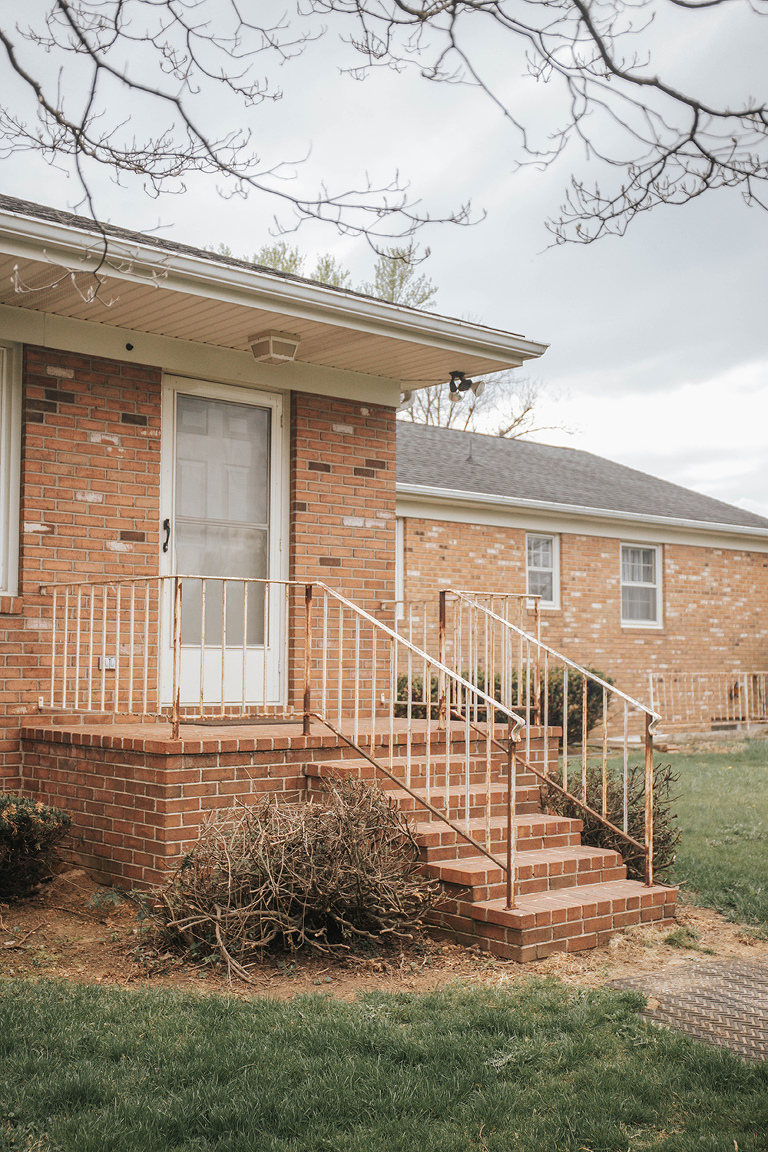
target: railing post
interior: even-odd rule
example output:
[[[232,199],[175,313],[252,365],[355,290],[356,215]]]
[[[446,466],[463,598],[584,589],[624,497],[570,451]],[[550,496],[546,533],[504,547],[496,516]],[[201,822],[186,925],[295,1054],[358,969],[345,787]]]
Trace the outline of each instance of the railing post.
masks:
[[[182,583],[178,576],[174,576],[173,627],[173,674],[172,697],[172,739],[179,739],[180,721],[180,665],[181,631]]]
[[[536,638],[537,642],[536,649],[535,669],[534,700],[534,725],[541,726],[541,672],[540,668],[541,654],[541,648],[540,644],[541,634],[540,607],[540,599],[537,597],[534,602],[534,608],[536,631]]]
[[[304,671],[303,716],[303,734],[306,736],[310,735],[311,719],[311,615],[313,592],[312,584],[306,584],[305,589],[305,638]],[[341,694],[341,684],[338,690]]]
[[[506,908],[512,910],[515,906],[514,875],[516,841],[515,811],[516,807],[516,778],[517,762],[512,735],[511,725],[508,730],[507,761],[507,801],[506,824]]]
[[[646,852],[645,873],[645,884],[650,887],[653,883],[653,751],[653,738],[651,730],[652,717],[646,712],[645,721],[645,848]]]
[[[446,662],[446,590],[439,591],[439,620],[438,657],[440,665],[445,666]],[[438,673],[438,729],[443,731],[446,727],[447,713],[447,704],[446,695],[447,687],[445,674],[441,669]]]

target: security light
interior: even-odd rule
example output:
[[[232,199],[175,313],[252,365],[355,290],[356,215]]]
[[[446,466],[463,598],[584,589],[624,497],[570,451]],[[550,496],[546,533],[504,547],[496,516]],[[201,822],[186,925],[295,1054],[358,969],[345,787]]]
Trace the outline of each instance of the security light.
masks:
[[[474,381],[468,378],[465,372],[460,370],[455,370],[450,372],[450,379],[449,383],[450,393],[450,400],[456,402],[461,399],[461,394],[470,389],[477,398],[481,395],[485,387],[484,381]]]

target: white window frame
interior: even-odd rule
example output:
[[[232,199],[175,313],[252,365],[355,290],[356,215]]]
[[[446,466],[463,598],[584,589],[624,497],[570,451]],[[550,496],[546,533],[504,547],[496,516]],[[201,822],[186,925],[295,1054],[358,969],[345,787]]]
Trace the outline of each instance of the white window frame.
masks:
[[[663,623],[662,604],[663,606],[662,590],[663,554],[661,545],[635,541],[624,541],[620,543],[619,560],[619,574],[621,626],[625,628],[654,629],[662,629]],[[625,619],[623,593],[624,587],[650,587],[649,582],[625,582],[623,576],[623,551],[630,548],[650,551],[654,552],[655,588],[656,593],[655,602],[656,619],[652,621],[647,620]]]
[[[18,593],[21,431],[21,346],[0,341],[0,595],[15,597]]]
[[[539,602],[541,608],[556,609],[560,608],[560,572],[559,535],[543,532],[527,532],[525,538],[526,582],[526,594],[530,596],[534,595],[530,589],[530,576],[531,570],[528,559],[529,540],[547,540],[552,542],[552,599],[548,600],[542,597]],[[538,571],[550,571],[550,569],[534,569]]]
[[[404,590],[405,586],[404,530],[404,518],[398,515],[395,522],[395,546],[396,550],[395,559],[395,582],[396,620],[402,620],[405,616]]]

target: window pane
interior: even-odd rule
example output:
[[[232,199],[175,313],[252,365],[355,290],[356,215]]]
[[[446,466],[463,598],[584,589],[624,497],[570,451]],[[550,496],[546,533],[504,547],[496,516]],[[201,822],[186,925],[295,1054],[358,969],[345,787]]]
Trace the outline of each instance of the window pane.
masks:
[[[203,576],[237,576],[263,579],[267,576],[268,536],[267,531],[245,528],[239,529],[202,523],[186,522],[177,526],[177,559],[182,572],[195,572]],[[184,580],[182,590],[182,643],[192,645],[204,644],[217,646],[222,644],[223,582],[218,580],[206,581],[205,627],[202,616],[202,581]],[[262,645],[264,638],[264,584],[248,584],[247,607],[244,603],[243,585],[230,580],[226,584],[226,644],[240,646],[243,641],[243,622],[246,618],[247,645]]]
[[[656,589],[652,587],[624,586],[622,590],[622,616],[624,620],[656,622]]]
[[[529,568],[548,569],[552,569],[553,565],[553,540],[550,538],[532,537],[528,537],[528,564]]]
[[[655,549],[649,549],[624,547],[622,551],[622,582],[627,583],[644,583],[655,584]]]
[[[528,593],[531,595],[540,595],[544,600],[551,601],[554,599],[553,590],[553,574],[550,572],[544,572],[530,571],[528,577]]]

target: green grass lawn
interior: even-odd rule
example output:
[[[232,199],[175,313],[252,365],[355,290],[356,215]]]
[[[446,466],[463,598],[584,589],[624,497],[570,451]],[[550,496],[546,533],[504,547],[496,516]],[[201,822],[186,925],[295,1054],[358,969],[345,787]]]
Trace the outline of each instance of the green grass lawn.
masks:
[[[676,805],[682,837],[675,866],[669,882],[685,883],[682,891],[685,899],[721,911],[730,918],[768,931],[768,740],[751,740],[744,743],[743,749],[729,753],[679,754],[671,758],[674,769],[681,776],[676,788],[679,799]]]
[[[624,1152],[637,1150],[751,1152],[768,1148],[768,1066],[744,1064],[726,1052],[697,1045],[680,1035],[647,1026],[636,1013],[641,1000],[633,993],[588,990],[532,979],[510,989],[454,986],[433,994],[373,994],[349,1004],[318,995],[285,1002],[139,992],[41,982],[0,984],[0,1147],[85,1152],[252,1152],[260,1150],[359,1152],[466,1152]]]

